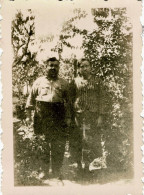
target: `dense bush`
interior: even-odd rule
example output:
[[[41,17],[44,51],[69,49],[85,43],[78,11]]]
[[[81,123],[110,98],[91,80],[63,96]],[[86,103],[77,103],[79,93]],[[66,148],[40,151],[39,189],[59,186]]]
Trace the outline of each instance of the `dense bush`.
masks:
[[[21,123],[20,127],[14,126],[14,131],[15,147],[14,145],[15,153],[15,184],[18,185],[36,185],[41,184],[41,174],[45,171],[47,164],[46,165],[43,163],[43,159],[47,158],[46,155],[45,150],[47,150],[45,141],[44,136],[36,136],[33,131],[33,127],[28,127],[24,124]]]

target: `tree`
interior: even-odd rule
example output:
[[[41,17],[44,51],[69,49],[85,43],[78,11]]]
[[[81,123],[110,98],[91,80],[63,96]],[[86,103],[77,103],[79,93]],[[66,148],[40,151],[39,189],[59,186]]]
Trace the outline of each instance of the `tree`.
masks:
[[[101,79],[107,90],[107,98],[111,104],[108,110],[110,114],[106,123],[106,126],[110,128],[107,133],[107,148],[109,152],[109,159],[111,166],[118,164],[119,168],[123,168],[127,169],[132,161],[131,149],[132,141],[132,115],[131,111],[132,107],[132,85],[131,81],[132,73],[132,37],[131,26],[126,15],[126,9],[110,9],[106,8],[104,9],[93,9],[92,13],[94,17],[94,21],[98,27],[95,31],[84,36],[83,46],[85,49],[85,56],[90,60],[94,70],[94,74],[98,76]]]
[[[71,44],[70,41],[76,36],[80,34],[81,35],[87,31],[85,30],[83,31],[76,27],[76,22],[86,17],[87,15],[87,13],[79,8],[80,9],[74,9],[73,12],[73,16],[67,20],[63,23],[61,31],[59,35],[59,40],[54,48],[50,49],[53,51],[57,53],[58,53],[59,59],[61,62],[61,64],[60,75],[66,79],[70,81],[71,80],[75,77],[76,77],[77,68],[78,62],[76,58],[75,54],[73,54],[73,50],[79,49],[81,48],[77,48],[74,44]],[[63,56],[64,48],[70,48],[72,52],[71,55],[72,56],[68,59],[67,57],[66,60]],[[80,47],[82,46],[81,44]]]
[[[37,67],[38,63],[36,59],[37,53],[38,52],[33,52],[31,48],[34,46],[35,42],[35,18],[32,14],[32,10],[28,10],[28,11],[25,17],[20,10],[18,11],[13,21],[12,22],[12,34],[11,32],[12,38],[12,43],[14,54],[14,60],[12,65],[13,75],[13,89],[14,95],[18,96],[18,97],[21,101],[22,95],[22,88],[25,84],[28,87],[31,82],[36,78],[38,74]]]

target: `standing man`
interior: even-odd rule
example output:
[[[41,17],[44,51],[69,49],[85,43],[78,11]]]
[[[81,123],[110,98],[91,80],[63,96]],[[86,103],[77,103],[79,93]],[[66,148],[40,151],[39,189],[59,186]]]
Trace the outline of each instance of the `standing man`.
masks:
[[[91,66],[89,61],[85,59],[82,59],[80,63],[79,71],[79,75],[74,79],[72,90],[72,95],[71,93],[73,108],[73,122],[74,126],[70,133],[70,146],[71,156],[73,160],[73,162],[77,162],[79,170],[81,170],[82,165],[81,164],[82,160],[87,168],[88,168],[90,163],[96,158],[100,157],[102,156],[101,135],[100,129],[101,129],[103,111],[101,88],[99,80],[94,76],[91,75]]]
[[[70,124],[70,120],[69,101],[69,90],[68,83],[63,79],[58,77],[59,71],[59,61],[55,57],[49,58],[46,62],[46,66],[45,75],[37,79],[33,84],[32,89],[28,98],[26,107],[28,116],[27,121],[32,121],[31,115],[31,111],[34,110],[34,132],[37,134],[45,134],[45,140],[47,144],[47,157],[44,162],[47,166],[47,174],[49,169],[50,155],[50,151],[51,149],[52,172],[54,177],[59,177],[64,155],[66,139],[67,134],[66,130],[68,125]]]

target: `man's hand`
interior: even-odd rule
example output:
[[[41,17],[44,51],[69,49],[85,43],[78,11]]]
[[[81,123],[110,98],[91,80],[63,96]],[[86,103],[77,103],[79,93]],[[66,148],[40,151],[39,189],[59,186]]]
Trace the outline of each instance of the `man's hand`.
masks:
[[[26,123],[29,127],[32,123],[32,110],[30,109],[26,109],[26,116],[27,114]]]
[[[32,123],[32,121],[31,117],[27,117],[26,119],[26,123],[29,127]]]
[[[67,120],[66,118],[66,123],[68,127],[71,125],[71,119],[69,117]]]
[[[97,126],[100,127],[101,126],[103,121],[102,116],[99,116],[97,120]]]

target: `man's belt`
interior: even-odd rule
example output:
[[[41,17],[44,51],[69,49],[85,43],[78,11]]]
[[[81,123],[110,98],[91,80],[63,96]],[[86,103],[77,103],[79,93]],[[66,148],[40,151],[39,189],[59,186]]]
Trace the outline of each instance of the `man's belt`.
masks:
[[[42,104],[40,105],[44,104],[49,106],[58,105],[64,105],[64,103],[62,102],[51,102],[39,100],[36,100],[36,104]]]
[[[41,112],[45,111],[44,112],[50,113],[48,112],[52,113],[50,112],[60,114],[61,112],[65,112],[65,108],[64,103],[58,102],[48,102],[40,101],[36,101],[36,110]]]

